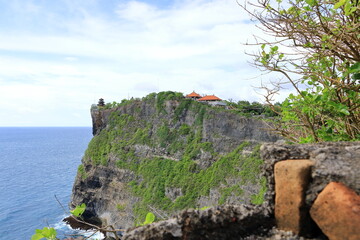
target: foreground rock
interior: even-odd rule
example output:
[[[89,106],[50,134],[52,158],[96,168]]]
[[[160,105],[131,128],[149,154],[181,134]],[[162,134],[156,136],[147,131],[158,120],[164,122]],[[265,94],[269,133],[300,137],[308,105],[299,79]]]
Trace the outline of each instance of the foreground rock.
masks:
[[[326,186],[326,188],[319,194],[310,211],[312,217],[325,234],[332,240],[342,240],[346,239],[351,240],[356,240],[360,239],[360,196],[343,184],[334,182],[332,182]]]
[[[267,144],[262,147],[262,156],[265,163],[262,174],[268,178],[268,190],[266,194],[264,203],[260,206],[245,205],[235,206],[222,206],[202,211],[192,210],[186,211],[169,220],[127,230],[123,239],[212,239],[269,239],[273,240],[290,239],[294,240],[301,239],[359,239],[359,218],[360,206],[359,201],[360,183],[359,179],[360,175],[359,161],[360,157],[360,142],[344,142],[342,143],[331,143],[300,145],[287,145]],[[284,173],[290,169],[294,170],[291,175],[283,174],[283,186],[276,189],[277,192],[285,189],[297,192],[293,202],[297,202],[296,206],[288,211],[283,221],[288,221],[295,216],[296,229],[291,232],[281,231],[275,227],[275,190],[274,167],[276,163],[288,159],[278,166]],[[311,215],[318,225],[310,219],[302,219],[300,210],[307,214],[312,205]],[[336,185],[332,184],[323,191],[324,187],[335,180],[343,182],[349,189],[345,188],[343,184]],[[294,167],[300,159],[307,159],[302,165]],[[307,234],[303,236],[296,235],[297,229]],[[285,206],[280,206],[280,211],[284,210]],[[283,199],[289,196],[284,192]]]
[[[187,210],[173,218],[165,221],[162,221],[133,229],[129,229],[122,238],[124,240],[133,240],[150,239],[154,240],[179,239],[185,239],[189,240],[194,239],[210,239],[214,240],[219,239],[241,239],[248,238],[255,235],[258,237],[264,237],[274,225],[273,219],[268,215],[264,209],[258,206],[241,205],[235,206],[226,205],[201,211],[197,210]]]
[[[275,164],[275,186],[276,190],[275,207],[275,216],[278,228],[294,232],[294,233],[299,234],[303,228],[304,223],[309,221],[308,212],[304,211],[305,193],[309,183],[311,174],[311,167],[313,166],[313,162],[308,160],[298,160],[294,161],[282,161]]]
[[[353,190],[358,194],[360,194],[360,169],[359,165],[360,157],[360,142],[326,142],[328,143],[310,144],[287,145],[281,144],[264,144],[261,148],[261,156],[264,161],[263,170],[263,174],[267,177],[268,190],[266,194],[266,198],[269,204],[270,210],[274,208],[275,191],[274,172],[275,163],[284,160],[290,160],[307,159],[314,162],[313,170],[311,174],[311,180],[306,192],[306,206],[310,207],[318,195],[325,187],[329,183],[333,181],[337,182],[341,182]]]

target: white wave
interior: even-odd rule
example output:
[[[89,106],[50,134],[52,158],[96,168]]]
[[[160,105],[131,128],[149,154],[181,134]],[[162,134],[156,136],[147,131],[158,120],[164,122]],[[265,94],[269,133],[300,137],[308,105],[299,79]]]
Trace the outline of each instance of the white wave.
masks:
[[[60,237],[64,236],[65,238],[68,237],[76,235],[77,236],[90,237],[89,240],[95,240],[104,239],[105,237],[102,233],[98,232],[95,235],[93,230],[89,230],[85,231],[85,230],[74,229],[69,225],[63,221],[61,220],[52,226],[58,233],[58,237]],[[63,219],[68,216],[65,216],[61,219]]]

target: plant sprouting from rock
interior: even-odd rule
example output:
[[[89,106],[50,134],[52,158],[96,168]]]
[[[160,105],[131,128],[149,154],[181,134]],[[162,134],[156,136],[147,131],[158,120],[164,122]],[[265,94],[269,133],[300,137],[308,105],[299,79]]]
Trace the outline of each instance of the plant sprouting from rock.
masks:
[[[107,226],[99,226],[91,224],[86,222],[81,219],[82,214],[85,212],[86,208],[86,203],[81,203],[83,204],[77,206],[72,210],[70,210],[71,216],[74,221],[81,224],[85,225],[93,230],[94,234],[98,232],[101,232],[105,234],[110,233],[114,235],[116,240],[119,240],[118,232],[120,232],[124,230],[122,229],[116,229],[112,226],[111,225]],[[44,239],[49,240],[57,240],[60,238],[57,238],[57,233],[55,229],[50,227],[45,227],[42,229],[37,229],[36,228],[35,233],[31,238],[31,240],[40,240]],[[149,218],[151,221],[151,216]]]
[[[75,207],[75,209],[71,210],[70,211],[71,214],[76,217],[81,217],[81,216],[84,212],[86,208],[85,202],[84,204],[83,202],[82,204]]]
[[[42,229],[37,229],[36,228],[35,233],[31,238],[31,240],[37,240],[44,239],[44,238],[48,240],[56,240],[57,238],[57,233],[55,229],[53,228],[45,227]]]

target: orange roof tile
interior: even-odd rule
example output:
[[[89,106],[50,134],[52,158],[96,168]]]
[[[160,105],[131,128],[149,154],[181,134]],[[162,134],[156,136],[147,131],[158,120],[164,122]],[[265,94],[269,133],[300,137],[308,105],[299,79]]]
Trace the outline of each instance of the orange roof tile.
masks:
[[[201,96],[195,92],[193,90],[193,92],[185,96],[188,98],[201,98]]]
[[[203,97],[199,99],[197,100],[199,101],[221,101],[223,100],[214,95],[208,95]]]

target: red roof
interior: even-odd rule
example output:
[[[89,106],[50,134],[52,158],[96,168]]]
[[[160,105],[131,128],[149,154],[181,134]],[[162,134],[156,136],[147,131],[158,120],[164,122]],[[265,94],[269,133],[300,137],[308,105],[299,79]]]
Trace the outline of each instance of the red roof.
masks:
[[[188,98],[201,98],[201,96],[195,92],[193,90],[193,92],[185,96]]]
[[[199,101],[221,101],[223,100],[214,95],[208,95],[203,97],[199,99],[197,100]]]

